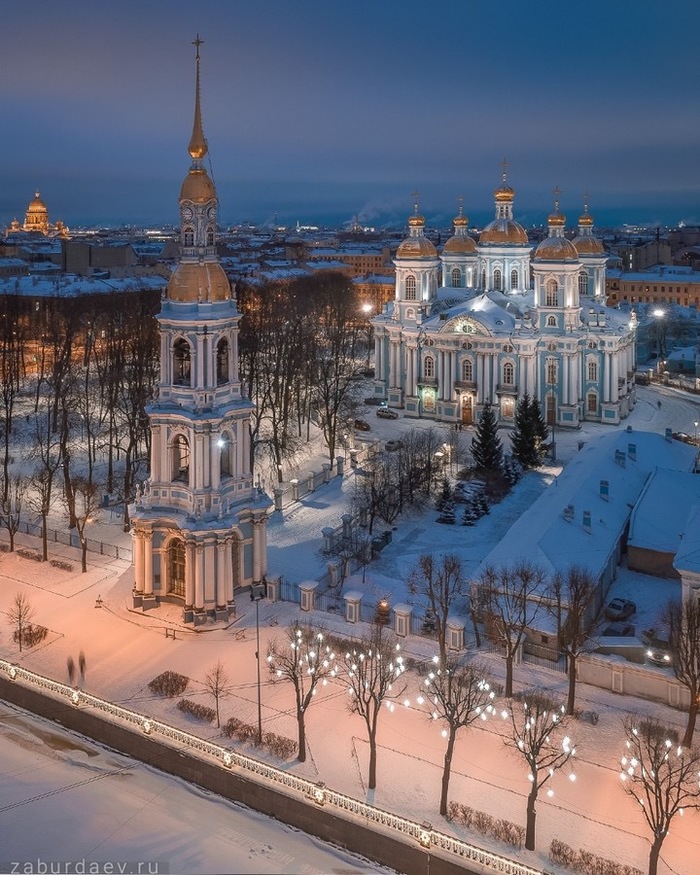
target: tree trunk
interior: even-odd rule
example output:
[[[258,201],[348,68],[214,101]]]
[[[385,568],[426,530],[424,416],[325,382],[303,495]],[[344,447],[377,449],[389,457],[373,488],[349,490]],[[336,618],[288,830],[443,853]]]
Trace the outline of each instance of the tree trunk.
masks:
[[[663,842],[663,837],[657,837],[652,844],[649,857],[648,875],[657,875],[657,870],[661,847]]]
[[[370,751],[369,766],[368,789],[376,789],[376,759],[377,755],[376,742],[376,733],[372,732],[369,736]]]
[[[42,528],[41,534],[42,540],[42,561],[44,562],[48,561],[48,541],[47,526],[48,522],[47,518],[48,514],[47,512],[41,512]]]
[[[300,762],[306,762],[306,747],[305,724],[303,711],[299,710],[297,712],[298,734],[298,751],[297,760]]]
[[[81,567],[82,573],[87,573],[87,540],[81,536]]]
[[[454,728],[450,726],[447,748],[445,753],[441,792],[440,807],[439,811],[441,815],[445,816],[447,812],[448,791],[451,772],[451,764],[453,753],[456,733]]]
[[[527,814],[526,831],[525,848],[531,851],[535,849],[536,803],[538,792],[536,781],[534,781],[527,801]]]
[[[505,691],[505,698],[512,698],[513,690],[513,656],[511,652],[506,653],[506,668]]]
[[[693,745],[693,740],[698,710],[698,696],[691,695],[688,717],[684,737],[681,745],[686,748],[691,748]]]
[[[568,688],[567,715],[574,715],[576,686],[576,655],[571,652],[568,656],[568,669],[569,681]]]

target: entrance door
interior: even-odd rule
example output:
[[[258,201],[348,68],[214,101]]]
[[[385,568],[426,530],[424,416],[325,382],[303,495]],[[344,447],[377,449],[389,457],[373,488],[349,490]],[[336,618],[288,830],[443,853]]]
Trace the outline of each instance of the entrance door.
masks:
[[[471,425],[473,421],[473,399],[471,395],[464,394],[462,397],[461,418],[463,424]]]

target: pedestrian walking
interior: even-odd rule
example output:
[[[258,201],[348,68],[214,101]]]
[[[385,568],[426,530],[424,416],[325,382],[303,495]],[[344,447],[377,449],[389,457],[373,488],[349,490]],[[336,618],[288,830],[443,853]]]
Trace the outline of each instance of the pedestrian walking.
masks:
[[[75,664],[72,656],[67,656],[67,668],[69,683],[72,687],[74,683],[75,673]]]
[[[81,649],[79,656],[78,662],[79,666],[81,686],[84,682],[85,676],[86,663],[86,659],[83,651]]]

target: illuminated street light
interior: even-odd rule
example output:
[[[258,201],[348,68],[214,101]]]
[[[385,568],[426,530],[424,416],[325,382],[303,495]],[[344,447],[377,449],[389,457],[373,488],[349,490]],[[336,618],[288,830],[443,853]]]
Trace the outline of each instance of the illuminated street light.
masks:
[[[256,650],[255,655],[257,663],[257,702],[258,716],[257,743],[260,747],[262,739],[261,690],[260,661],[259,611],[259,602],[266,596],[266,587],[264,583],[253,583],[251,587],[250,596],[251,600],[254,601],[256,610]]]

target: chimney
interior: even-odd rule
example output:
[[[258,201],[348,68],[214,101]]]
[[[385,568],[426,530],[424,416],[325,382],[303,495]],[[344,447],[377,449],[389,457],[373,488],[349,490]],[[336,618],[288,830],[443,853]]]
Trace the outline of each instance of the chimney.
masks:
[[[564,508],[563,515],[564,519],[569,522],[573,522],[575,511],[575,507],[571,503]]]
[[[606,502],[609,501],[609,480],[600,480],[600,495],[601,499],[605,500]]]
[[[636,461],[636,443],[628,443],[628,455],[630,459]]]
[[[591,510],[583,510],[583,529],[590,534],[591,530]]]
[[[615,450],[615,463],[622,467],[626,467],[626,456],[624,452],[620,450]]]

